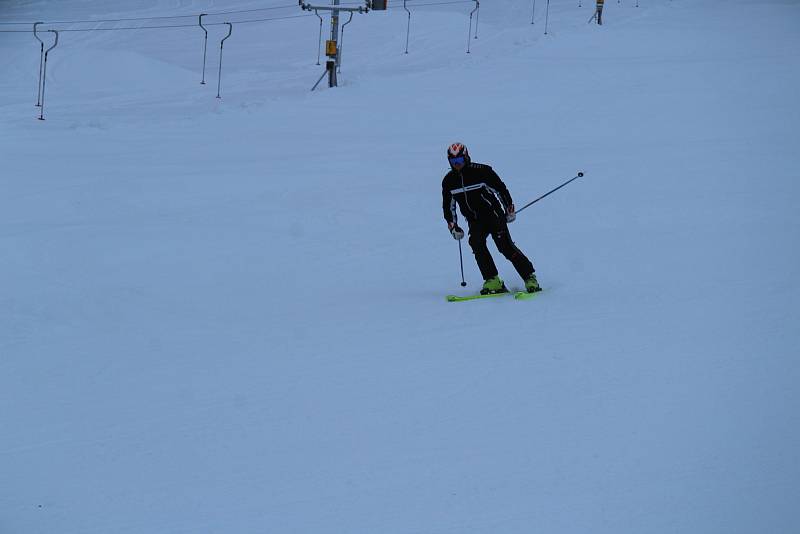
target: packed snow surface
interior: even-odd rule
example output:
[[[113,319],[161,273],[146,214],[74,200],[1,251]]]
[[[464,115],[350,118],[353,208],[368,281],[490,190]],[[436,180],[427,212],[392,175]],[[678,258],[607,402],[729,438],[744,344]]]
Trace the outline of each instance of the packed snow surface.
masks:
[[[538,2],[519,0],[485,0],[469,25],[472,2],[411,6],[409,53],[404,54],[408,16],[396,0],[388,11],[357,14],[345,28],[339,88],[310,90],[325,68],[317,64],[319,19],[289,1],[1,0],[0,25],[0,532],[4,534],[243,533],[351,534],[800,533],[800,366],[800,192],[797,126],[800,121],[800,2],[784,0],[607,0],[602,25],[587,23],[595,8],[589,0]],[[460,287],[459,252],[442,219],[440,186],[449,142],[466,142],[475,161],[493,165],[520,206],[583,171],[585,176],[524,211],[510,227],[516,244],[534,261],[544,292],[528,302],[505,298],[448,304],[444,295],[476,292],[483,281],[464,241],[465,288]],[[44,121],[37,120],[39,45],[31,31],[35,21],[48,48],[59,30],[59,45],[48,53]],[[509,263],[494,251],[501,275],[512,289],[523,285]],[[205,85],[201,85],[203,36],[198,14],[209,13]],[[232,22],[218,79],[220,44]]]

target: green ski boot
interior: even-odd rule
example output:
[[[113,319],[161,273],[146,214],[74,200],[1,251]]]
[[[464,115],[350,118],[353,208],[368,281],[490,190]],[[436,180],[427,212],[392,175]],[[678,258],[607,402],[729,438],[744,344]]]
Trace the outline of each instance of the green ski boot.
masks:
[[[538,292],[542,290],[537,280],[535,273],[533,273],[529,278],[525,280],[525,288],[528,293],[533,293]]]
[[[497,276],[492,277],[484,282],[483,287],[480,292],[482,295],[502,293],[509,292],[505,286],[503,281]]]

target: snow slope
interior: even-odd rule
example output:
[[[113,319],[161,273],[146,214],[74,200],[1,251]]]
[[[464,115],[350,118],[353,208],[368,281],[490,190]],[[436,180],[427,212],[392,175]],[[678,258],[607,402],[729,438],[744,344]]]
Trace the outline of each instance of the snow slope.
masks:
[[[594,7],[553,0],[544,36],[544,6],[516,0],[482,2],[477,38],[466,55],[469,3],[415,8],[408,56],[404,54],[406,14],[400,10],[356,16],[344,34],[341,88],[308,91],[319,76],[316,17],[237,24],[224,49],[222,100],[215,99],[221,25],[210,28],[206,86],[200,85],[203,35],[199,27],[62,33],[48,65],[45,121],[36,120],[38,45],[30,33],[0,33],[0,247],[0,532],[5,533],[616,533],[788,533],[800,531],[798,383],[800,230],[797,140],[800,85],[800,4],[786,0],[608,1],[602,27],[586,24]],[[454,304],[444,294],[478,290],[481,280],[467,247],[464,251],[468,288],[461,290],[457,248],[441,220],[440,188],[446,144],[464,140],[475,160],[495,166],[520,206],[583,170],[586,176],[522,213],[511,227],[516,243],[534,260],[545,292],[528,303],[502,299]],[[0,21],[63,21],[215,13],[292,3],[241,1],[0,1]],[[521,284],[510,265],[494,253],[502,275],[512,287]],[[43,25],[64,31],[129,23]],[[269,15],[303,14],[294,6]]]

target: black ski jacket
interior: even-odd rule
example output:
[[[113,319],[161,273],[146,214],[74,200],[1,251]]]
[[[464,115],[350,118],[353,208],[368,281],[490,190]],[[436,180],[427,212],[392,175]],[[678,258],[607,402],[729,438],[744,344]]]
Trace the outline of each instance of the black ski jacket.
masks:
[[[511,196],[507,188],[500,178],[489,165],[469,162],[460,172],[453,169],[447,173],[442,182],[443,212],[445,220],[449,223],[457,223],[456,203],[459,207],[461,212],[468,222],[493,220],[500,219],[505,220],[506,208],[513,203]]]

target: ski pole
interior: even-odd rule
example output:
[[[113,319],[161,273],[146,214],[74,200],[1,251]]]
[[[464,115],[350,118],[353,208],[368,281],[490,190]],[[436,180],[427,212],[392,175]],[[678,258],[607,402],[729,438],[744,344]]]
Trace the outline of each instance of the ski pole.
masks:
[[[461,244],[461,240],[458,240],[459,249],[460,265],[462,282],[461,280],[461,286],[464,287],[467,285],[465,281],[464,275],[463,260],[462,248]]]
[[[576,176],[567,181],[530,202],[521,208],[516,210],[517,214],[528,207],[549,195],[554,192],[560,189],[578,178],[583,177],[584,173],[579,171]]]

